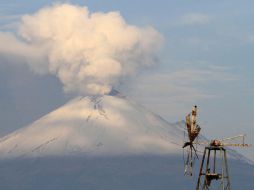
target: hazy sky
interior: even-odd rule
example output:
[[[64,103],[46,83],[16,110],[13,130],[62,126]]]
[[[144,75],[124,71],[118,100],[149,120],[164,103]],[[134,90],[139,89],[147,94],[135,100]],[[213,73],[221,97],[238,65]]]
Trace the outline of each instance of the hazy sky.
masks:
[[[126,0],[103,0],[97,1],[93,0],[81,1],[72,1],[60,1],[88,7],[91,12],[98,12],[119,11],[127,23],[142,27],[151,26],[161,33],[164,38],[164,45],[159,54],[157,66],[144,70],[133,80],[118,87],[120,91],[171,122],[182,120],[194,104],[198,105],[200,111],[199,120],[203,134],[211,138],[219,138],[244,133],[248,134],[249,143],[254,143],[254,130],[252,122],[254,115],[254,66],[253,62],[254,52],[254,26],[253,22],[254,14],[254,2],[250,0],[243,1],[233,0],[212,0],[208,1],[200,0],[167,0],[147,1],[143,0],[130,2]],[[63,93],[61,82],[56,77],[49,75],[36,75],[24,64],[15,64],[1,52],[0,57],[0,119],[1,123],[0,132],[1,136],[30,123],[69,100],[73,96]],[[42,7],[50,5],[55,1],[38,0],[33,2],[26,0],[20,1],[0,0],[0,32],[15,31],[23,14],[32,14]],[[245,151],[254,159],[253,148]],[[0,45],[8,47],[8,44]]]

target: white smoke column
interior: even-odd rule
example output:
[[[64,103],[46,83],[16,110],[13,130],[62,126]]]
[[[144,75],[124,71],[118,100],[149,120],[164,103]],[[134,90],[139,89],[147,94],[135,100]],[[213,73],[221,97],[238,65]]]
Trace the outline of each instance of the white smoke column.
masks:
[[[39,48],[44,59],[37,62],[29,62],[31,67],[36,71],[41,71],[41,67],[45,71],[55,75],[59,78],[64,85],[65,92],[73,92],[81,94],[102,94],[107,93],[122,80],[131,76],[139,69],[153,64],[156,52],[162,43],[162,37],[157,31],[150,27],[142,28],[127,24],[119,12],[100,13],[102,12],[90,13],[86,7],[81,7],[68,4],[59,4],[44,8],[32,15],[27,15],[23,17],[18,33],[24,43],[34,48]]]

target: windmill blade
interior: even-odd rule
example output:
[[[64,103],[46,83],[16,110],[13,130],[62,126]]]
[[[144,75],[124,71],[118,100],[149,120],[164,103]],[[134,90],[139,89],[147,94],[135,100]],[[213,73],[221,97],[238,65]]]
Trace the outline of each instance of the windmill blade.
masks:
[[[189,140],[191,139],[191,122],[190,115],[189,113],[186,117],[186,126],[188,134]]]
[[[185,166],[184,175],[188,175],[192,176],[192,171],[195,159],[197,158],[198,159],[197,149],[194,147],[193,143],[196,139],[197,140],[199,133],[201,129],[197,124],[196,122],[197,110],[197,106],[194,106],[191,113],[186,116],[186,127],[188,134],[188,138],[190,138],[186,141],[184,143],[182,147],[185,150],[183,151],[187,150],[187,154],[186,159],[184,162]]]
[[[184,175],[191,176],[192,176],[193,159],[192,154],[192,148],[191,150],[190,145],[187,149],[187,155],[186,159],[184,163]]]
[[[184,175],[187,175],[192,176],[193,174],[193,172],[192,172],[196,157],[198,160],[199,158],[197,153],[197,149],[192,145],[194,144],[189,143],[186,147],[188,148],[185,148],[187,152],[186,160],[184,162]]]

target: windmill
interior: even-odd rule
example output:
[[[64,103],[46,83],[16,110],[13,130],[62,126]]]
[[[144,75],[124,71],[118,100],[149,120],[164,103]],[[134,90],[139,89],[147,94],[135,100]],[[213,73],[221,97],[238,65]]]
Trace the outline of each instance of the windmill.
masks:
[[[196,141],[201,129],[199,125],[198,126],[196,121],[197,115],[197,106],[195,105],[192,110],[192,112],[187,115],[186,118],[186,126],[188,135],[187,137],[187,141],[185,141],[185,142],[182,148],[183,148],[184,152],[184,163],[185,167],[184,174],[187,175],[192,176],[192,171],[194,162],[197,157],[198,159],[197,151],[194,145]]]
[[[224,138],[220,140],[215,139],[211,141],[198,141],[198,137],[201,129],[196,123],[197,110],[197,106],[193,106],[192,113],[186,116],[186,126],[188,134],[188,140],[184,144],[182,148],[185,149],[187,148],[187,156],[185,162],[185,170],[184,175],[192,175],[193,164],[195,159],[198,158],[197,151],[197,145],[201,145],[205,146],[200,167],[198,180],[196,186],[196,190],[210,190],[214,189],[221,190],[231,190],[230,182],[229,177],[229,171],[227,161],[227,151],[226,147],[250,147],[251,145],[245,143],[245,139],[246,135],[242,134],[238,135],[232,137]]]

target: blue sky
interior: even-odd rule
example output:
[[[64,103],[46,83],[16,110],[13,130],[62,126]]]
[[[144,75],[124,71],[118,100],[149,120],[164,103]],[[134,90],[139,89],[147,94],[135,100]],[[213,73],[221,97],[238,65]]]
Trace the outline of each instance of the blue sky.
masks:
[[[85,1],[56,1],[60,2],[67,2],[88,7],[90,11],[119,11],[128,23],[140,26],[152,26],[164,36],[165,41],[158,57],[159,61],[157,66],[145,71],[127,84],[123,84],[119,89],[124,93],[153,111],[163,116],[166,120],[173,122],[184,119],[186,113],[191,109],[192,105],[197,104],[200,109],[200,115],[199,120],[204,134],[210,138],[219,138],[227,136],[233,136],[239,133],[247,133],[250,143],[254,143],[254,132],[252,120],[254,116],[254,66],[253,62],[254,38],[253,10],[254,2],[250,0],[243,1],[231,0],[215,0],[211,1],[197,0],[165,0],[132,2],[125,0],[104,0],[98,1],[90,0]],[[0,118],[1,122],[0,135],[2,136],[16,129],[32,122],[36,119],[66,102],[71,96],[63,93],[61,83],[54,77],[49,75],[43,76],[34,75],[25,65],[17,66],[0,54]],[[20,17],[24,14],[30,14],[45,6],[51,5],[54,1],[39,0],[32,3],[26,0],[22,1],[6,1],[0,0],[0,31],[14,31]],[[254,159],[253,148],[243,151]]]

